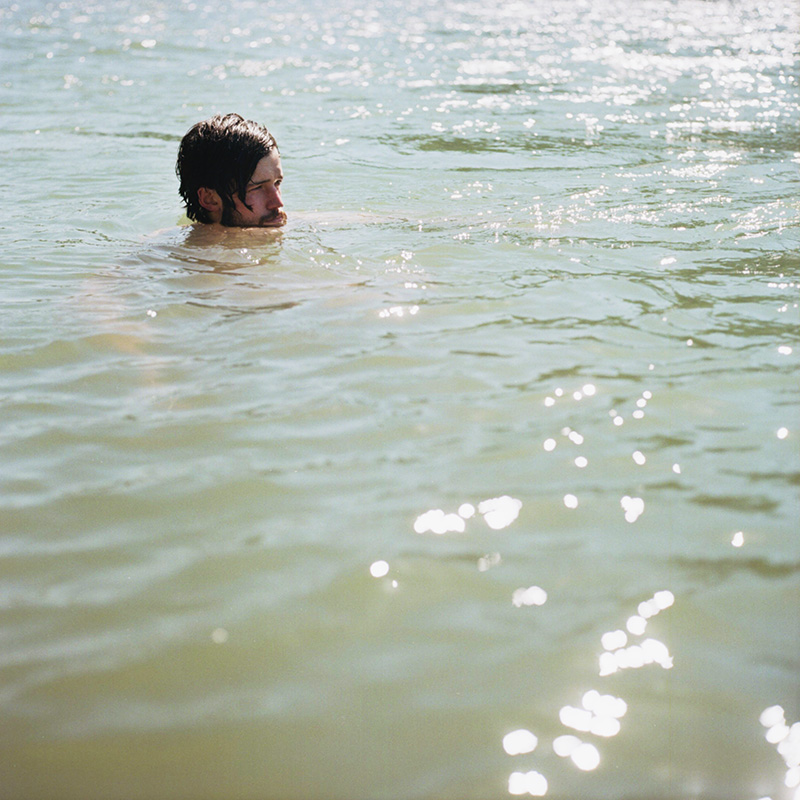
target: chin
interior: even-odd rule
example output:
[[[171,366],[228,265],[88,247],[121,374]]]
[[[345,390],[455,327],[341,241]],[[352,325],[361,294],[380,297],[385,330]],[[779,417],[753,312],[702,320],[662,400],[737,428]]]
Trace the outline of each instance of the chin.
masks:
[[[262,218],[259,222],[259,227],[281,227],[285,225],[287,221],[287,216],[284,211],[280,211],[277,216],[266,218]]]
[[[282,207],[273,213],[247,219],[240,214],[234,213],[228,220],[222,219],[221,224],[228,227],[245,228],[275,228],[284,226],[287,221],[287,216]]]
[[[284,226],[287,222],[287,216],[284,210],[280,208],[276,216],[270,221],[267,221],[266,224],[269,227],[280,227]]]

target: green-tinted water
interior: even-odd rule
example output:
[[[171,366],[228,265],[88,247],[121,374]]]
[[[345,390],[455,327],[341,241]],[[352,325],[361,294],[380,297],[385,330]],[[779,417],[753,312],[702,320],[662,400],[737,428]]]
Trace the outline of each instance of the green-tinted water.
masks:
[[[800,720],[800,414],[798,410],[799,16],[796,4],[697,2],[599,3],[282,4],[232,1],[0,5],[3,188],[0,470],[0,796],[10,798],[453,798],[500,798],[531,793],[561,800],[792,800],[799,729],[779,726]],[[234,231],[213,239],[174,227],[181,216],[173,168],[179,138],[199,118],[231,109],[269,124],[282,148],[289,225],[279,234]]]

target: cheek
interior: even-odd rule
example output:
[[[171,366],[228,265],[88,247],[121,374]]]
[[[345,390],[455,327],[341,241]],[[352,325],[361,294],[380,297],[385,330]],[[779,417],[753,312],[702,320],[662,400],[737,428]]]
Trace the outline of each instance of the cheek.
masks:
[[[248,209],[238,196],[233,196],[235,212],[241,216],[247,217],[249,215],[253,214],[258,204],[258,197],[248,197],[247,200],[253,210]]]

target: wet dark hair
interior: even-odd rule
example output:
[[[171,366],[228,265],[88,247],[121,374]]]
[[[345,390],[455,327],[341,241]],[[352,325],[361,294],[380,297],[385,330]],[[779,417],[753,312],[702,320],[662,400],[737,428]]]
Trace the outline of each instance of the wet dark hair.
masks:
[[[238,114],[227,114],[214,116],[193,126],[182,139],[177,156],[176,173],[180,181],[180,193],[186,207],[186,214],[192,220],[206,223],[211,222],[208,211],[200,205],[198,198],[198,188],[205,187],[215,190],[223,201],[223,224],[229,224],[233,208],[233,195],[237,195],[244,205],[249,208],[245,201],[246,187],[260,160],[274,149],[279,152],[274,138],[266,127],[250,120],[246,120]]]

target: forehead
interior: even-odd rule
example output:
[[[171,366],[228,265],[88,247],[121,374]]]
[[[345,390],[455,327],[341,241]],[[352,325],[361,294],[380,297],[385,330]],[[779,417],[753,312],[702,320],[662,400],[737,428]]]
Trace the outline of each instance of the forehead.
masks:
[[[249,183],[260,183],[268,181],[274,181],[282,177],[282,173],[280,157],[277,150],[273,149],[270,153],[262,158],[258,163],[250,178]]]

